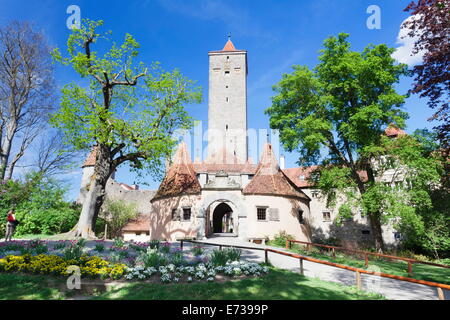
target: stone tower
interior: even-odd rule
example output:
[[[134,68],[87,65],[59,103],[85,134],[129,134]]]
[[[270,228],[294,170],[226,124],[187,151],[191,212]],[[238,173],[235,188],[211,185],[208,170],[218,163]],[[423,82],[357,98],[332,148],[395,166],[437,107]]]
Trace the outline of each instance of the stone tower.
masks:
[[[208,118],[208,154],[207,161],[217,163],[246,163],[248,154],[247,143],[247,51],[236,49],[230,39],[221,51],[213,51],[209,52],[209,95]]]

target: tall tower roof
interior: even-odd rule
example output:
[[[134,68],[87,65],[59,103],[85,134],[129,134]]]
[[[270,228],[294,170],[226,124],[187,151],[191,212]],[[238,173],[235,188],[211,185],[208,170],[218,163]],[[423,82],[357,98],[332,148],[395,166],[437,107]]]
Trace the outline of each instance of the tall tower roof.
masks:
[[[237,51],[233,43],[230,38],[229,38],[227,42],[222,50],[223,51]]]
[[[92,147],[91,151],[85,161],[83,165],[82,164],[82,168],[87,167],[95,166],[96,162],[97,151],[98,147],[97,146],[93,146],[95,147]]]
[[[201,192],[201,187],[199,183],[188,152],[186,143],[182,142],[179,146],[173,158],[173,161],[160,185],[158,190],[155,196],[152,200],[159,198],[184,194],[197,194]]]
[[[280,169],[271,145],[266,143],[255,175],[243,190],[244,194],[276,195],[286,196],[309,199],[307,195],[300,190]]]

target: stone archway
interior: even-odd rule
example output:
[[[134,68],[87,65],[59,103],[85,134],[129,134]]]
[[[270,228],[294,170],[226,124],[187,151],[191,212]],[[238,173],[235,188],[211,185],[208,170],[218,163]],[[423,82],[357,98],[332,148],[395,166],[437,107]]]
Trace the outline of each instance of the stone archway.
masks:
[[[234,231],[233,210],[227,203],[223,202],[216,206],[212,214],[212,229],[213,233],[233,233]]]
[[[205,239],[213,234],[212,216],[215,208],[222,203],[226,203],[231,209],[233,213],[233,234],[244,240],[246,239],[246,220],[247,216],[243,205],[242,198],[235,194],[230,193],[225,196],[223,192],[215,192],[209,194],[203,198],[202,204],[199,208],[199,213],[197,217],[199,222],[198,226],[197,235],[199,239]]]

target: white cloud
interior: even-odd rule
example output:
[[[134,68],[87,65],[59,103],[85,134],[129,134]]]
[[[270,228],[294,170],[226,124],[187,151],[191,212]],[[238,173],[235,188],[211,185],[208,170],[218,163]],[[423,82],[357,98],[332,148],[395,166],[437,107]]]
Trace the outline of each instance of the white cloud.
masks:
[[[421,63],[425,52],[424,50],[418,52],[417,54],[413,55],[413,50],[415,42],[418,40],[418,37],[411,37],[407,35],[410,29],[405,27],[404,24],[405,22],[413,20],[415,16],[410,16],[402,22],[399,33],[397,37],[397,41],[396,43],[400,45],[392,55],[393,58],[399,62],[407,64],[411,67],[420,63]]]

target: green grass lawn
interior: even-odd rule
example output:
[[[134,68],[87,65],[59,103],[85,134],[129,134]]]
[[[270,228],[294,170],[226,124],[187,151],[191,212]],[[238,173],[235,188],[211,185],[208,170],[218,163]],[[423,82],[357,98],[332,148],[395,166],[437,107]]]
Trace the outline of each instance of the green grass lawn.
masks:
[[[357,291],[355,287],[347,287],[335,283],[322,281],[315,278],[309,278],[289,271],[272,268],[269,274],[259,278],[250,278],[225,282],[214,282],[210,283],[204,282],[191,283],[169,284],[133,282],[114,285],[108,290],[93,296],[83,297],[90,299],[161,300],[184,300],[188,299],[201,300],[251,300],[255,299],[282,300],[360,300],[384,299],[379,295]],[[60,299],[77,295],[74,291],[63,291],[64,279],[55,280],[50,277],[27,275],[10,274],[2,273],[0,277],[0,298],[5,300],[18,299]]]
[[[336,257],[320,252],[315,249],[310,252],[308,252],[295,243],[290,250],[290,251],[315,258],[358,268],[366,269],[364,259],[358,259],[354,257],[340,253],[336,253]],[[445,284],[450,284],[450,269],[447,268],[437,267],[421,264],[413,264],[413,278],[421,280],[425,280]],[[369,270],[379,271],[372,268],[375,266],[380,268],[380,272],[407,277],[410,277],[407,272],[408,268],[408,264],[403,261],[389,261],[383,258],[369,257]]]

